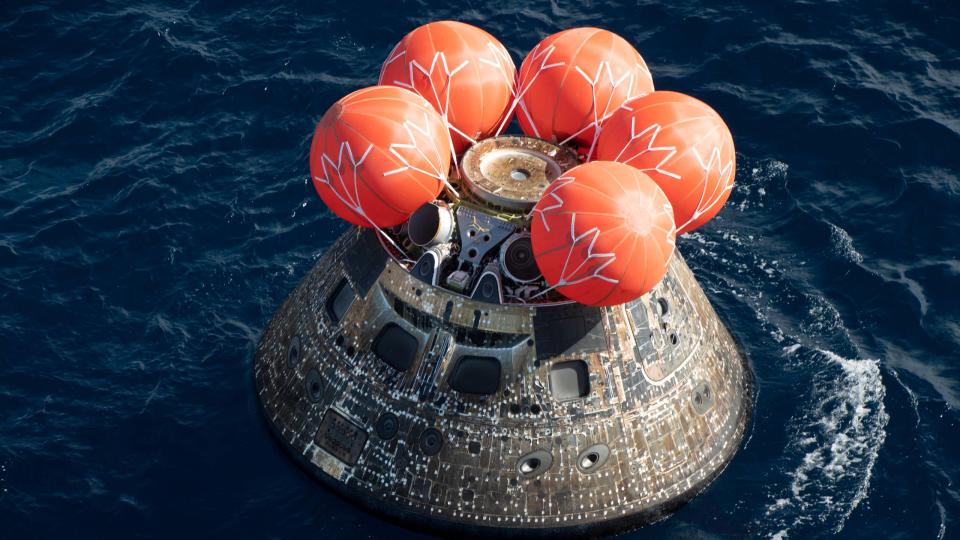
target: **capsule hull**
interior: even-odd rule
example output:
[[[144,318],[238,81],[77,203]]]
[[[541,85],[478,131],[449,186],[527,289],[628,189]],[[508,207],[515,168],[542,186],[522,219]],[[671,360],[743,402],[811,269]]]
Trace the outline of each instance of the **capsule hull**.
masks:
[[[573,303],[543,306],[479,302],[420,281],[386,254],[372,231],[351,228],[327,252],[274,315],[257,346],[254,368],[256,389],[266,420],[281,443],[304,467],[335,490],[374,511],[423,529],[471,534],[580,535],[622,530],[663,519],[708,486],[721,472],[741,445],[751,414],[752,382],[747,360],[712,307],[678,251],[664,279],[651,293],[625,305],[598,309]]]

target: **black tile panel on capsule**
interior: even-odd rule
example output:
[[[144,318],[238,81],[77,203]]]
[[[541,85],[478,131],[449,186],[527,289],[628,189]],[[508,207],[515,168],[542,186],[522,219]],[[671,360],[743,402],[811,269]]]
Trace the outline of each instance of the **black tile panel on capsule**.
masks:
[[[544,307],[536,309],[533,319],[534,331],[538,361],[558,356],[574,354],[581,355],[606,351],[607,345],[601,322],[602,311],[598,308],[577,304]]]

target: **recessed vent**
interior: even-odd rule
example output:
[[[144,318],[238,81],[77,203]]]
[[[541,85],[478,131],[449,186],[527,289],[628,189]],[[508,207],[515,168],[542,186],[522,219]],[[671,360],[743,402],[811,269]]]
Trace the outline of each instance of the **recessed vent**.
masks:
[[[394,413],[384,412],[378,419],[376,423],[375,428],[378,437],[384,440],[389,440],[394,438],[397,434],[399,430],[399,419]]]
[[[595,444],[582,451],[578,456],[576,462],[578,469],[582,472],[587,473],[591,473],[597,470],[605,464],[609,457],[610,453],[609,447],[604,444]]]
[[[665,298],[658,298],[657,301],[659,311],[659,315],[662,317],[668,315],[670,308],[669,301]]]
[[[426,428],[421,434],[419,438],[419,448],[425,455],[430,456],[436,455],[441,451],[443,444],[443,437],[441,432],[433,428]]]
[[[437,285],[438,269],[444,251],[436,247],[424,252],[420,257],[410,272],[412,276],[426,284]]]
[[[313,402],[315,403],[320,401],[322,397],[322,389],[323,391],[322,379],[319,372],[315,369],[310,369],[305,378],[305,388],[307,397]]]
[[[301,358],[301,339],[297,336],[291,337],[288,347],[288,352],[287,363],[290,368],[296,368]]]
[[[694,387],[691,399],[694,410],[699,414],[705,414],[714,405],[715,397],[710,385],[706,382],[702,381]]]
[[[495,304],[502,303],[501,294],[501,286],[497,275],[492,272],[485,272],[480,278],[471,296],[472,299]]]
[[[517,470],[523,477],[528,478],[539,476],[549,470],[553,462],[553,457],[549,452],[542,450],[537,450],[521,457],[517,462]]]

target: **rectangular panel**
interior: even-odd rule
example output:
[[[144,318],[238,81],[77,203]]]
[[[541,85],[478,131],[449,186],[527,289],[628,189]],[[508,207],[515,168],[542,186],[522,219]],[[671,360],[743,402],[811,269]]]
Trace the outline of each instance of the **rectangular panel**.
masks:
[[[567,354],[575,354],[584,355],[595,352],[605,352],[607,346],[601,322],[601,312],[599,308],[573,304],[537,308],[533,319],[538,360]]]
[[[383,271],[388,256],[378,239],[375,231],[367,229],[357,232],[359,239],[352,251],[344,254],[344,264],[356,287],[356,294],[361,297],[365,297],[369,289]]]
[[[338,459],[349,465],[354,465],[365,445],[368,435],[364,430],[333,409],[328,409],[323,418],[315,438],[317,444],[322,448]]]

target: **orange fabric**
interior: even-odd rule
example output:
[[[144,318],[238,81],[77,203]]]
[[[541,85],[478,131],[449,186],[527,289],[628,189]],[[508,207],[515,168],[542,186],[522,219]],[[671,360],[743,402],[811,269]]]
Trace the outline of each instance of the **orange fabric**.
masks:
[[[410,91],[391,86],[374,86],[355,91],[335,103],[322,117],[315,130],[310,153],[310,169],[315,189],[330,209],[340,217],[356,225],[385,227],[404,223],[411,213],[421,205],[435,199],[442,189],[451,160],[446,128],[441,117],[427,101]]]
[[[380,85],[394,85],[413,90],[429,101],[448,122],[452,142],[457,153],[463,152],[474,142],[493,134],[508,115],[516,77],[516,68],[508,52],[498,40],[482,29],[457,21],[439,21],[423,25],[406,35],[391,52],[381,70],[379,81]]]
[[[657,185],[645,174],[632,167],[615,162],[595,161],[572,168],[548,187],[532,212],[531,240],[536,262],[547,282],[566,297],[582,304],[601,306],[617,305],[640,297],[658,284],[665,274],[674,250],[675,234],[673,211],[667,198]]]
[[[626,41],[616,34],[598,28],[574,28],[551,35],[540,42],[526,57],[519,71],[517,89],[519,100],[517,118],[524,133],[554,142],[563,142],[569,139],[587,153],[593,148],[598,128],[624,101],[653,92],[653,82],[649,71],[641,55]]]
[[[648,174],[663,190],[672,203],[679,235],[697,229],[716,215],[727,200],[733,187],[735,172],[735,150],[731,133],[720,116],[706,104],[690,96],[675,92],[658,91],[627,103],[605,123],[597,144],[597,159],[616,161],[628,164]]]

